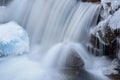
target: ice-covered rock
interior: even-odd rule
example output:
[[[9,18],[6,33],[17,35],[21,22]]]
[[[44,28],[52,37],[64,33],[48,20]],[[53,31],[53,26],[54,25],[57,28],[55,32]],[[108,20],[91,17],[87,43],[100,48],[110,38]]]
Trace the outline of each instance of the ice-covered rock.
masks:
[[[111,9],[108,3],[102,3],[102,9],[100,15],[102,19],[105,19],[111,15],[110,13]]]
[[[116,29],[120,28],[120,9],[117,11],[116,11],[110,20],[109,25],[112,29]]]
[[[116,0],[112,2],[111,7],[113,11],[116,11],[119,7],[120,9],[120,0]]]
[[[27,34],[25,30],[15,22],[11,22],[4,24],[0,24],[0,56],[13,55],[21,54],[25,53],[29,51],[29,39]]]
[[[92,46],[93,47],[90,46],[91,49],[92,47],[92,53],[93,52],[97,53],[97,55],[99,51],[100,53],[102,48],[102,52],[103,54],[108,56],[112,58],[115,58],[117,53],[118,53],[119,48],[118,45],[119,45],[117,39],[120,38],[120,17],[119,19],[120,13],[120,0],[102,0],[101,4],[102,6],[100,15],[99,19],[100,18],[97,26],[93,28],[91,28],[90,32],[92,36],[91,37],[90,42]],[[104,46],[104,50],[103,48],[102,46]],[[93,51],[94,48],[95,51]],[[96,42],[98,43],[95,43]]]
[[[107,45],[111,44],[114,40],[116,40],[117,37],[119,37],[120,27],[120,17],[119,19],[120,13],[120,8],[119,10],[120,6],[120,1],[118,0],[113,0],[115,1],[111,0],[102,0],[101,5],[102,3],[102,9],[100,15],[100,20],[102,20],[98,23],[97,27],[93,28],[93,30],[91,30],[91,33],[95,35],[97,36],[95,37],[98,37],[101,42],[106,45],[107,43]]]
[[[103,19],[106,19],[109,15],[113,15],[120,7],[120,0],[103,0],[101,1],[102,7],[104,9],[102,9],[100,14]]]
[[[96,2],[100,2],[102,0],[81,0],[84,2],[91,2],[95,3]]]

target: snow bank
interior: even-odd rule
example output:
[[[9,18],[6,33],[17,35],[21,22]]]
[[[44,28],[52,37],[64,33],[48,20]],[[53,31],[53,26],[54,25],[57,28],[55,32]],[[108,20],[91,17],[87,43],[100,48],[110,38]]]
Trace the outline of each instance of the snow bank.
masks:
[[[25,30],[20,26],[16,23],[14,22],[10,22],[5,24],[0,24],[0,56],[13,55],[25,53],[29,51],[29,39],[27,34]]]

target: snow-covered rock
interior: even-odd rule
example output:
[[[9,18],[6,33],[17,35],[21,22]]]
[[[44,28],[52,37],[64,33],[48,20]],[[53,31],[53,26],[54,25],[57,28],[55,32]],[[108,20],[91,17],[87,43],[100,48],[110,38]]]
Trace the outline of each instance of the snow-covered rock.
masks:
[[[101,2],[103,9],[101,10],[101,14],[100,14],[103,19],[106,19],[109,15],[113,15],[115,11],[116,12],[120,7],[120,0],[102,0]]]
[[[97,27],[94,28],[94,30],[91,30],[92,34],[96,35],[102,43],[106,45],[111,44],[111,42],[113,42],[119,35],[118,36],[118,31],[119,30],[115,31],[116,29],[120,29],[120,17],[119,19],[120,13],[120,8],[119,10],[120,6],[120,0],[102,0],[101,5],[102,5],[102,9],[100,15],[100,20],[102,20],[98,23]]]
[[[25,30],[15,22],[9,22],[5,24],[0,24],[0,56],[13,55],[21,54],[25,53],[29,51],[29,39],[27,34]]]
[[[109,25],[112,29],[116,29],[120,28],[120,9],[117,11],[116,11],[110,20]]]

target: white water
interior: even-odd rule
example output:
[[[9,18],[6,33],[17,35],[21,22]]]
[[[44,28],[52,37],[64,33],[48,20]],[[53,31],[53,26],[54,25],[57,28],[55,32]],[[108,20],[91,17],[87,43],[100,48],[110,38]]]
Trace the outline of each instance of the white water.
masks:
[[[97,77],[97,79],[97,80],[101,79],[102,80],[107,80],[103,73],[103,68],[106,67],[105,63],[109,63],[109,61],[107,61],[102,58],[96,58],[93,56],[88,54],[88,53],[84,48],[82,44],[86,43],[89,37],[89,31],[90,27],[92,27],[96,26],[99,10],[100,12],[100,5],[96,4],[88,3],[84,3],[78,2],[75,0],[24,0],[14,0],[11,4],[7,6],[8,16],[8,21],[10,20],[14,20],[24,27],[27,31],[29,35],[31,42],[31,50],[30,52],[31,54],[19,57],[13,58],[15,57],[9,58],[7,59],[0,64],[0,79],[5,80],[57,80],[66,80],[64,76],[66,75],[64,75],[59,73],[59,69],[62,65],[63,68],[63,63],[65,62],[66,58],[69,54],[64,53],[68,51],[72,48],[76,50],[81,57],[85,63],[85,65],[84,69],[92,74]],[[90,79],[86,77],[86,80]],[[99,69],[96,67],[100,67]]]

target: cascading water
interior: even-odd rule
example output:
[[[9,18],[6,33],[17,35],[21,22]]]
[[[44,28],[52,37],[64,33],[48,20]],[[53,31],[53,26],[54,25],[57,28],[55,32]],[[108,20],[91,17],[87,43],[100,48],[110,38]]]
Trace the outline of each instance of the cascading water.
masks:
[[[19,57],[15,58],[5,61],[0,64],[0,79],[5,80],[57,80],[66,80],[65,75],[59,73],[59,69],[64,66],[64,64],[69,53],[66,52],[71,48],[75,50],[85,63],[84,69],[90,74],[92,74],[91,79],[90,78],[90,77],[83,79],[81,75],[80,80],[107,80],[108,78],[104,76],[103,72],[107,65],[110,64],[106,59],[102,58],[97,58],[89,54],[88,53],[84,47],[86,45],[84,45],[87,41],[89,37],[89,32],[90,28],[96,26],[99,13],[101,8],[99,4],[85,3],[79,2],[76,0],[13,0],[10,4],[6,6],[6,10],[8,13],[8,17],[4,21],[8,21],[12,20],[17,22],[25,28],[29,35],[31,43],[31,49],[30,53],[32,54],[27,54],[24,56]],[[94,76],[97,78],[92,78]],[[85,76],[87,73],[83,75]]]

